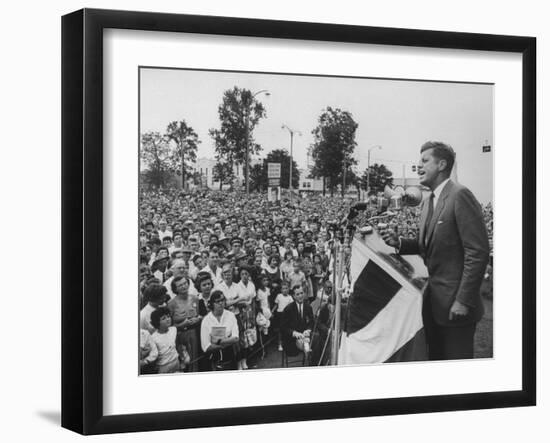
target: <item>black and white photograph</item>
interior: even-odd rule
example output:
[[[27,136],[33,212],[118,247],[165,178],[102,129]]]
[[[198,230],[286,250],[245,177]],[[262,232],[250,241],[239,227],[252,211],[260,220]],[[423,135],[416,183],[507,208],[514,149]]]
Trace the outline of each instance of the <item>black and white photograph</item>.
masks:
[[[550,386],[543,377],[550,366],[547,268],[550,264],[548,150],[543,150],[550,119],[550,89],[542,84],[550,75],[550,29],[543,2],[396,0],[392,2],[210,0],[206,2],[125,0],[30,2],[6,2],[3,23],[2,117],[3,263],[6,300],[2,325],[6,343],[0,380],[3,403],[2,441],[74,443],[93,435],[94,442],[157,443],[162,439],[225,443],[337,442],[347,439],[441,443],[542,441],[550,412]]]
[[[494,84],[416,79],[310,75],[287,72],[257,72],[191,69],[182,67],[138,66],[139,141],[139,238],[137,243],[139,291],[135,306],[139,337],[136,365],[141,376],[172,374],[188,376],[196,372],[280,370],[308,367],[398,364],[493,358],[493,324]]]

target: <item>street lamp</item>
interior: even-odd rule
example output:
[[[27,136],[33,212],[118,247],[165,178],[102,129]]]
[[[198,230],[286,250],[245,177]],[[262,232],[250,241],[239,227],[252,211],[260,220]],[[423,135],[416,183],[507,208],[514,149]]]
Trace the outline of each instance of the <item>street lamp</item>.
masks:
[[[303,134],[299,131],[293,130],[290,128],[285,124],[283,124],[281,128],[283,129],[287,129],[289,131],[290,135],[290,163],[289,182],[290,202],[292,202],[293,192],[292,178],[293,164],[293,137],[295,133],[301,136]]]
[[[249,123],[250,109],[253,103],[253,98],[262,93],[263,93],[267,96],[270,96],[270,91],[263,89],[252,94],[250,102],[247,106],[246,109],[245,135],[245,143],[246,143],[245,147],[246,151],[245,156],[245,174],[246,192],[246,196],[249,197]]]
[[[380,145],[375,145],[368,149],[367,169],[367,198],[369,197],[370,185],[370,152],[374,149],[382,149],[382,146]]]

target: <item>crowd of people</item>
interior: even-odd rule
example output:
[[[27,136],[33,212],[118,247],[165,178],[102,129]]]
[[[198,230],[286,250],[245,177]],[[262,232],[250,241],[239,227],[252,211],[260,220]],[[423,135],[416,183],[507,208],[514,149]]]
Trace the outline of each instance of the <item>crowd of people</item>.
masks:
[[[253,193],[248,197],[240,193],[213,191],[182,192],[174,189],[159,190],[143,190],[140,194],[140,234],[139,296],[140,308],[140,370],[142,374],[186,372],[233,369],[246,370],[258,355],[265,354],[266,343],[274,343],[275,350],[291,357],[303,353],[306,364],[316,365],[328,363],[330,332],[334,308],[331,302],[334,292],[331,274],[334,268],[333,247],[349,240],[340,222],[349,211],[351,202],[341,198],[316,195],[273,203],[268,202],[265,195]],[[419,208],[406,208],[388,217],[388,223],[400,236],[415,237],[418,230]],[[485,209],[487,224],[492,226],[492,209]],[[377,209],[373,208],[360,215],[367,218],[376,214]],[[345,262],[349,262],[350,245],[345,250]]]

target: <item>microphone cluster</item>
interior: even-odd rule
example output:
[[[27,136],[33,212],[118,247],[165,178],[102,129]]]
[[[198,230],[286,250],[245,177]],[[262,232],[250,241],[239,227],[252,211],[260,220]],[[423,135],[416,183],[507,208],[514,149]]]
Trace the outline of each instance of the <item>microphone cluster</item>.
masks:
[[[371,196],[368,201],[356,203],[350,210],[350,215],[356,216],[359,211],[363,211],[370,207],[376,207],[380,213],[389,210],[400,210],[407,206],[418,206],[422,200],[422,192],[418,187],[414,186],[407,187],[406,189],[400,186],[393,188],[387,185],[385,188],[383,196]]]

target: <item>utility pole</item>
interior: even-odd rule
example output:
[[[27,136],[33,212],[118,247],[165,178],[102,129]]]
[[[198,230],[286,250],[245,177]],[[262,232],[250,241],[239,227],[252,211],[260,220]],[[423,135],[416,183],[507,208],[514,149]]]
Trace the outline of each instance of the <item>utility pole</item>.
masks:
[[[345,158],[344,157],[343,164],[343,175],[342,190],[341,195],[343,199],[345,195],[346,181],[347,163]]]
[[[367,198],[369,197],[370,185],[370,152],[374,149],[382,149],[382,146],[380,145],[375,145],[368,149],[367,168]]]
[[[292,182],[293,164],[293,138],[295,133],[296,133],[301,136],[302,134],[300,131],[294,130],[290,128],[285,124],[283,124],[281,128],[284,129],[288,130],[288,131],[290,135],[290,163],[289,168],[290,166],[289,175],[289,186],[290,198],[290,202],[292,202],[293,196],[293,186]]]
[[[253,103],[256,96],[261,93],[265,93],[266,96],[270,96],[270,92],[267,90],[260,90],[253,94],[252,94],[250,102],[246,106],[245,113],[246,115],[245,124],[245,177],[246,195],[248,199],[249,193],[249,159],[249,127],[250,109]]]

